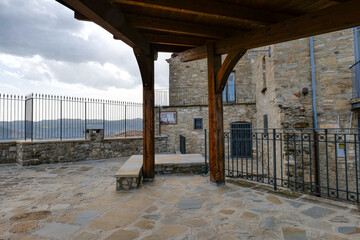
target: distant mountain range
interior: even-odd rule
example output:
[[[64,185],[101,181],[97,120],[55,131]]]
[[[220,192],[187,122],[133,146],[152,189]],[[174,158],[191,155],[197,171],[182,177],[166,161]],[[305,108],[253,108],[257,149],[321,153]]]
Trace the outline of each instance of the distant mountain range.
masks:
[[[103,121],[98,119],[88,119],[85,124],[85,119],[69,119],[45,120],[31,123],[23,121],[0,122],[0,140],[24,139],[26,132],[27,138],[31,138],[31,128],[33,128],[33,135],[34,139],[59,139],[61,135],[63,139],[85,138],[85,125],[88,128],[104,128],[105,137],[117,135],[134,130],[143,130],[143,119],[139,118],[134,118],[136,119],[116,120],[112,121],[108,120]]]

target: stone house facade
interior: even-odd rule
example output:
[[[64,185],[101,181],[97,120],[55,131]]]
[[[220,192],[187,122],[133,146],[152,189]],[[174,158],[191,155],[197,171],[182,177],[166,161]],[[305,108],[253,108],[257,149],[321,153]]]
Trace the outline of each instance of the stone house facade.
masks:
[[[234,101],[224,101],[224,131],[229,132],[230,124],[236,122],[244,122],[251,123],[252,128],[314,128],[313,96],[310,48],[310,37],[292,41],[250,50],[246,53],[234,68],[233,73],[235,81],[234,87],[235,97]],[[357,127],[357,113],[352,111],[352,82],[350,66],[355,63],[354,42],[354,29],[348,29],[312,37],[313,39],[314,64],[316,83],[316,99],[318,128],[342,128]],[[207,64],[205,59],[184,63],[174,53],[168,61],[170,70],[169,83],[169,106],[162,106],[160,112],[176,111],[177,115],[177,124],[161,124],[161,134],[168,134],[170,138],[170,148],[174,151],[179,149],[179,134],[186,137],[186,152],[202,152],[204,133],[204,129],[208,128],[207,91]],[[202,118],[203,124],[202,129],[194,129],[194,118]],[[264,126],[264,118],[267,118],[267,126]],[[158,125],[158,114],[156,114],[156,122]]]
[[[260,133],[255,137],[268,138],[266,129],[278,129],[277,133],[283,133],[275,144],[277,159],[274,166],[273,146],[264,144],[257,147],[253,134],[249,144],[249,154],[241,159],[237,159],[233,168],[240,169],[247,168],[246,173],[251,172],[251,176],[261,176],[258,172],[254,173],[254,164],[261,166],[256,169],[269,178],[277,175],[296,183],[300,179],[308,184],[316,182],[314,171],[316,159],[319,158],[321,183],[328,182],[328,186],[337,184],[342,186],[350,185],[354,188],[359,166],[354,157],[357,153],[356,144],[346,143],[346,159],[337,154],[338,146],[335,134],[342,133],[350,134],[346,128],[357,128],[359,116],[356,106],[359,99],[354,92],[355,83],[351,70],[359,70],[357,74],[360,80],[360,66],[352,67],[359,60],[357,30],[357,28],[325,34],[249,50],[237,64],[229,78],[223,97],[225,144],[226,159],[233,154],[232,127],[234,123],[244,124],[251,128],[253,133]],[[169,150],[173,152],[180,150],[180,135],[185,136],[186,153],[205,153],[205,131],[208,127],[207,86],[207,63],[205,59],[184,63],[174,54],[168,60],[170,70],[169,83],[169,106],[159,107],[156,115],[157,131],[168,135]],[[315,147],[313,127],[316,119],[318,129],[326,129],[332,134],[326,147],[323,141]],[[168,112],[177,112],[176,124],[159,124],[160,115]],[[286,144],[285,132],[292,132],[298,139]],[[311,144],[300,147],[300,137]],[[354,134],[344,140],[356,142]],[[234,148],[241,148],[241,143]],[[199,120],[202,125],[198,127]],[[315,149],[318,153],[316,157]]]

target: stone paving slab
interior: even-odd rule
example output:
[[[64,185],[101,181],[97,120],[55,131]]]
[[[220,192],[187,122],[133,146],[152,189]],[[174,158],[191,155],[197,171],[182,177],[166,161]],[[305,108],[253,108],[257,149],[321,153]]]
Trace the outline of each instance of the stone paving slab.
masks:
[[[27,240],[42,239],[73,239],[77,240],[100,239],[136,239],[154,240],[173,239],[177,240],[208,239],[230,240],[235,239],[321,239],[340,240],[347,239],[356,240],[360,239],[360,219],[359,210],[355,205],[298,194],[289,197],[279,193],[273,193],[257,184],[238,185],[231,183],[219,187],[209,184],[209,176],[191,175],[157,175],[154,182],[143,184],[140,189],[129,192],[115,192],[113,176],[127,158],[36,166],[19,168],[15,165],[7,165],[0,168],[2,190],[0,194],[0,240],[23,239]],[[57,174],[57,177],[49,177],[49,174]]]

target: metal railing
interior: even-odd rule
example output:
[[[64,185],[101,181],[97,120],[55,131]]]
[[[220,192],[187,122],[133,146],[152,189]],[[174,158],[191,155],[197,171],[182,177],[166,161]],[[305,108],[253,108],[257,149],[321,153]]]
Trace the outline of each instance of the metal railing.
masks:
[[[93,128],[104,129],[104,133],[105,137],[117,137],[142,136],[143,124],[143,108],[141,103],[136,103],[85,98],[69,97],[39,94],[32,94],[26,97],[0,94],[0,141],[21,140],[76,139],[81,139],[85,138],[85,131],[89,128]]]
[[[360,141],[359,129],[319,129],[315,132],[314,129],[232,129],[228,132],[224,133],[225,155],[225,172],[228,177],[241,178],[262,183],[272,185],[275,191],[279,188],[288,188],[292,190],[324,197],[346,200],[359,203],[360,202],[359,185],[359,158],[360,148],[359,139]]]

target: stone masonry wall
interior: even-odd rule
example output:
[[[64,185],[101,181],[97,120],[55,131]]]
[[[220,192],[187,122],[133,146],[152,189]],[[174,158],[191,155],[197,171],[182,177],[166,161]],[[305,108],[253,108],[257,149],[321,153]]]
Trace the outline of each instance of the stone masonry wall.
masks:
[[[16,142],[11,142],[5,143],[7,142],[1,142],[0,145],[0,164],[5,163],[14,163],[16,162],[16,158],[17,152]]]
[[[208,106],[185,106],[181,107],[162,107],[160,111],[177,111],[177,125],[161,125],[161,134],[168,135],[169,147],[169,151],[174,152],[180,150],[180,143],[179,136],[182,135],[186,138],[186,153],[197,153],[204,154],[204,129],[208,129]],[[230,128],[230,123],[239,121],[252,123],[254,121],[255,111],[255,105],[250,103],[251,104],[240,104],[224,105],[224,132],[229,132]],[[203,118],[203,129],[194,129],[194,118]],[[156,128],[158,132],[158,114],[155,114],[156,118]]]
[[[207,105],[208,100],[207,77],[207,60],[205,59],[183,63],[176,55],[167,60],[170,66],[169,87],[169,92],[170,106],[197,105]],[[255,103],[254,86],[255,86],[252,81],[252,73],[251,58],[246,53],[239,62],[235,66],[233,71],[235,72],[235,83],[236,103]],[[222,60],[224,61],[226,56],[222,56]]]
[[[50,141],[37,141],[31,142],[19,141],[11,143],[0,143],[0,149],[6,152],[5,161],[2,159],[1,163],[16,162],[20,165],[30,165],[54,163],[67,162],[72,162],[86,160],[103,159],[142,154],[142,144],[143,142],[141,137],[130,137],[128,138],[104,139],[103,141],[83,140]],[[156,136],[155,143],[156,152],[168,152],[168,141],[167,136]]]

